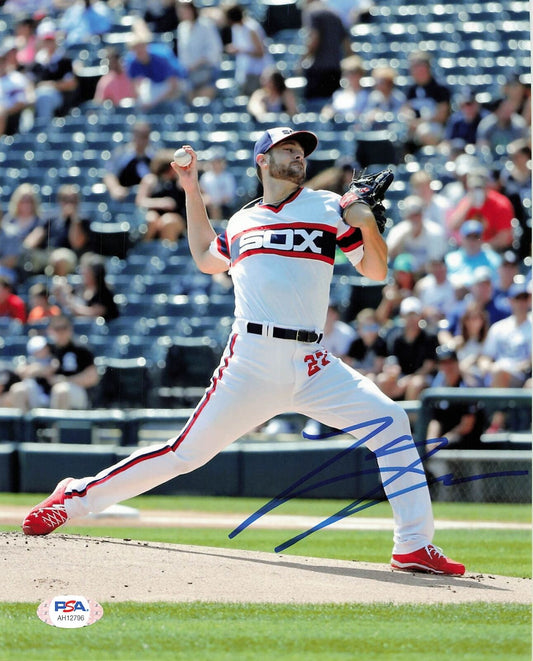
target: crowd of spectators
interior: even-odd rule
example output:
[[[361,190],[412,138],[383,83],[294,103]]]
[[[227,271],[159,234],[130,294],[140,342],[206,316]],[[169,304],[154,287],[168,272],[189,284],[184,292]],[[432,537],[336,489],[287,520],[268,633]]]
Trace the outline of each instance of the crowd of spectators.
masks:
[[[429,386],[530,387],[531,372],[531,130],[530,90],[522,72],[507,72],[494,81],[492,96],[480,93],[480,88],[449,86],[431,51],[414,47],[401,53],[403,77],[394,62],[376,61],[353,49],[354,26],[372,22],[372,2],[301,2],[301,29],[291,32],[299,55],[292,68],[278,66],[259,15],[240,5],[205,6],[186,0],[152,2],[130,11],[127,2],[78,1],[29,3],[9,0],[1,8],[13,28],[3,35],[0,50],[0,134],[4,137],[47,130],[53,121],[89,101],[92,111],[128,106],[135,121],[124,127],[124,140],[108,147],[108,158],[102,161],[101,183],[110,202],[133,202],[142,221],[139,242],[183,242],[187,221],[184,194],[169,164],[174,150],[159,141],[151,118],[158,107],[202,108],[211,113],[222,88],[216,85],[225,64],[233,71],[232,94],[247,98],[243,108],[257,128],[269,123],[289,123],[305,112],[313,117],[313,130],[334,131],[337,124],[354,135],[368,134],[374,161],[361,162],[361,151],[344,151],[313,175],[308,185],[344,193],[354,170],[369,164],[402,168],[404,189],[387,201],[390,218],[385,237],[389,248],[390,276],[374,306],[330,305],[324,340],[331,350],[371,377],[380,389],[396,400],[414,400]],[[29,338],[27,362],[1,396],[3,406],[31,407],[35,401],[78,406],[87,402],[57,387],[69,377],[58,368],[61,353],[55,340],[70,318],[100,318],[108,324],[121,315],[107,277],[107,259],[99,253],[79,185],[63,183],[54,190],[56,204],[43,206],[36,185],[19,180],[2,210],[0,226],[0,315],[29,325],[50,318],[50,333],[40,328]],[[211,218],[221,226],[239,205],[239,182],[227,158],[232,145],[219,144],[202,153],[200,186]],[[478,433],[478,412],[468,409],[452,420],[437,415],[431,428],[468,444]],[[100,43],[98,78],[88,97],[75,48]],[[389,131],[391,151],[380,160],[381,142],[373,147],[372,135]],[[486,422],[493,432],[505,427],[505,415],[499,411]],[[123,38],[113,43],[105,39],[118,25]],[[93,380],[72,379],[90,390]],[[46,338],[46,345],[37,349],[36,338]],[[41,274],[48,278],[25,287]],[[80,364],[91,363],[86,354]],[[304,79],[300,89],[293,82]]]

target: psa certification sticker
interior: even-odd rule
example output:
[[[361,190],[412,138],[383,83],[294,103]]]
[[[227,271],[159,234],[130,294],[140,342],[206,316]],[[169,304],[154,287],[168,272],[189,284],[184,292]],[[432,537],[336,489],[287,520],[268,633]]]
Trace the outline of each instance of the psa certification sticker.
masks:
[[[60,595],[48,600],[43,601],[39,606],[37,610],[38,617],[44,622],[55,627],[66,628],[79,628],[93,624],[102,618],[103,614],[103,609],[101,605],[96,602],[79,595]]]

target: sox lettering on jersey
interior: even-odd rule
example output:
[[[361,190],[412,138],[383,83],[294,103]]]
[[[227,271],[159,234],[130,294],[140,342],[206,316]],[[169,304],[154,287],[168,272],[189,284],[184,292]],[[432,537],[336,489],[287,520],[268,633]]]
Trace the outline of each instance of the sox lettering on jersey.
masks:
[[[231,247],[232,264],[251,254],[266,253],[272,253],[295,257],[304,257],[321,260],[332,263],[334,259],[336,238],[334,233],[326,228],[275,226],[277,227],[264,227],[247,230],[234,237]]]
[[[303,229],[298,229],[294,230],[290,228],[285,230],[269,230],[257,232],[252,232],[241,238],[239,249],[239,255],[249,250],[255,250],[263,247],[289,251],[304,252],[308,250],[314,253],[321,254],[321,248],[315,244],[315,240],[323,236],[323,231],[319,230],[310,231]],[[297,241],[300,236],[303,241]]]

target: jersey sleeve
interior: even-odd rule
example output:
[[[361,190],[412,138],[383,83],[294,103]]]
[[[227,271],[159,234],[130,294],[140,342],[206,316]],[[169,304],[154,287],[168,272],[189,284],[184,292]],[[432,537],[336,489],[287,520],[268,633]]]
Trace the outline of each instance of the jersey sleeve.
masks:
[[[364,253],[364,247],[362,234],[359,228],[354,228],[342,221],[341,220],[337,233],[337,245],[342,251],[354,266],[360,262]]]
[[[210,253],[214,256],[222,260],[228,267],[231,263],[230,252],[228,238],[226,232],[223,233],[218,235],[211,243],[209,249]]]

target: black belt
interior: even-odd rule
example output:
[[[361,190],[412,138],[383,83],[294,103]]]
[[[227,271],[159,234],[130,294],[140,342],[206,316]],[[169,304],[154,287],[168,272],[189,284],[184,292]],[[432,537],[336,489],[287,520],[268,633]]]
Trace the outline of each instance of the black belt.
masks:
[[[303,342],[312,343],[320,342],[324,334],[312,331],[297,329],[288,329],[273,326],[272,330],[272,336],[281,339],[295,340]],[[248,322],[246,327],[248,333],[263,335],[263,325],[258,323]]]

